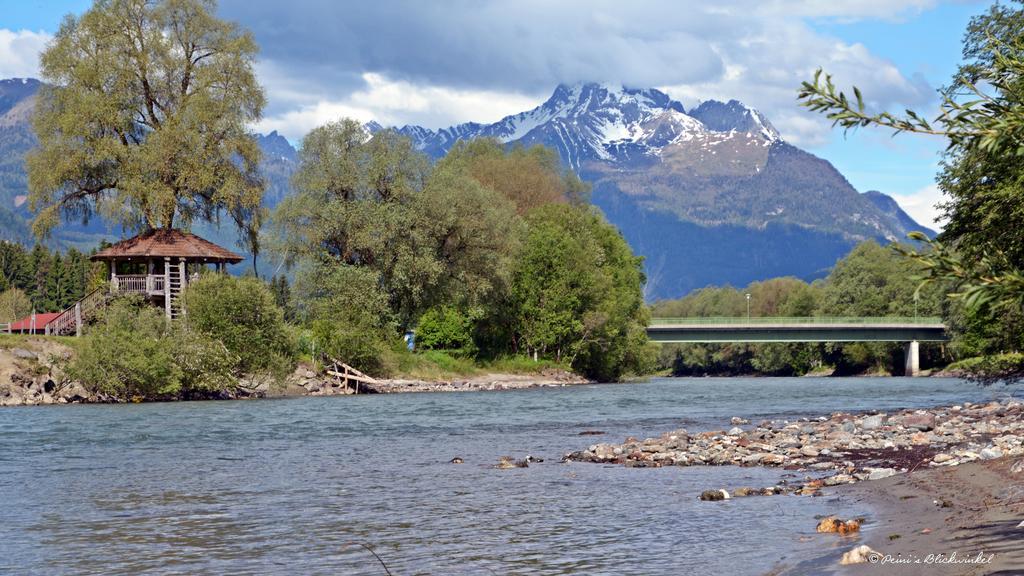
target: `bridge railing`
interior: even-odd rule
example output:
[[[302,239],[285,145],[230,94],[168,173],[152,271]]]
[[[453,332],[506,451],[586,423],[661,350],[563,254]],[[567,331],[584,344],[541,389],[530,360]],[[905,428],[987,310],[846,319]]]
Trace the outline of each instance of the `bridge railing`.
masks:
[[[897,324],[904,325],[943,325],[943,320],[939,317],[749,317],[713,317],[651,318],[650,326],[669,325],[792,325],[817,325],[840,324],[875,325]]]

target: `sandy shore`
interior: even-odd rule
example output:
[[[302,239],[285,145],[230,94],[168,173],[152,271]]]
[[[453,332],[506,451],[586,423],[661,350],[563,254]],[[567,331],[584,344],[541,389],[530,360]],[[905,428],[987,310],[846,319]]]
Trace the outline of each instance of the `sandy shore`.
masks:
[[[921,470],[876,481],[835,488],[834,493],[842,498],[868,505],[877,515],[868,518],[860,537],[852,539],[849,548],[865,544],[882,555],[880,562],[841,567],[836,574],[879,575],[1024,575],[1024,527],[1018,527],[1024,520],[1024,457],[1009,457],[958,466]]]

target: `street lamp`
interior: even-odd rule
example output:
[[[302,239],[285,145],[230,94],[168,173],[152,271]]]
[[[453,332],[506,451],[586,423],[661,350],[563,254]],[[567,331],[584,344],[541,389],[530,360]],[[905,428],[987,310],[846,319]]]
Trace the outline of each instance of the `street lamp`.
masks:
[[[749,293],[745,293],[747,308],[747,316],[748,322],[750,319],[750,304],[751,294]]]

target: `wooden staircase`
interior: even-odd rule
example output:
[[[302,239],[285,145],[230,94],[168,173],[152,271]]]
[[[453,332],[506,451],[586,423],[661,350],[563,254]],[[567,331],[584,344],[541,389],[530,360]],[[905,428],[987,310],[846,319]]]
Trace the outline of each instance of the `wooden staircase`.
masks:
[[[57,317],[44,326],[44,332],[48,335],[80,335],[83,323],[92,317],[98,309],[105,305],[109,297],[109,289],[104,286],[94,290],[66,309]]]
[[[185,268],[185,263],[180,261],[175,263],[168,261],[167,266],[168,274],[165,289],[166,308],[171,319],[176,319],[183,315],[183,309],[181,305],[180,296],[184,288]]]

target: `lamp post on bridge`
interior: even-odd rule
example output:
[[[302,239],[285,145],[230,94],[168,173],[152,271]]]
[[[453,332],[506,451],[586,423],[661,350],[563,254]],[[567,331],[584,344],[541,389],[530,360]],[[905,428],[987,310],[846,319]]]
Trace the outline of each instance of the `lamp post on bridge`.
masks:
[[[749,323],[750,317],[750,302],[751,296],[750,292],[745,294],[746,299],[747,311],[747,317]]]

